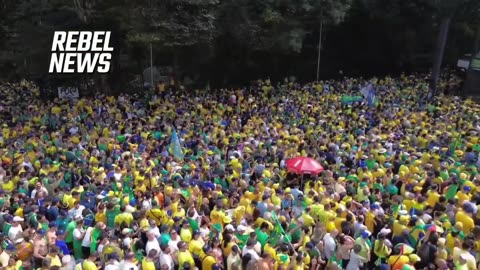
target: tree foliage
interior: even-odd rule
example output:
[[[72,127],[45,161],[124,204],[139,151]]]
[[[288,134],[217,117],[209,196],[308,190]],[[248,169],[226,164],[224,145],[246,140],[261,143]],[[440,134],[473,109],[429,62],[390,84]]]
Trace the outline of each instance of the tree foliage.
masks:
[[[294,74],[303,79],[313,79],[315,66],[320,22],[323,21],[325,37],[322,56],[322,75],[335,74],[340,69],[351,74],[367,75],[373,73],[419,70],[430,65],[440,19],[446,16],[452,16],[451,29],[446,51],[446,63],[453,63],[455,59],[473,49],[475,41],[480,42],[480,0],[425,0],[413,1],[391,0],[161,0],[75,0],[71,1],[55,0],[0,0],[0,52],[0,68],[4,68],[2,77],[12,74],[22,77],[33,74],[42,76],[48,68],[49,53],[53,30],[109,30],[114,33],[115,61],[126,55],[128,60],[125,68],[114,63],[114,71],[140,74],[149,63],[149,44],[153,44],[155,65],[176,65],[180,74],[188,74],[203,81],[215,80],[221,84],[251,79],[255,76],[269,75],[278,77]]]
[[[153,1],[148,0],[144,1],[137,1],[137,7],[132,10],[136,20],[138,20],[135,27],[128,34],[128,38],[130,42],[155,42],[164,47],[179,47],[192,46],[198,44],[209,44],[214,40],[216,30],[215,25],[217,0],[177,0]]]

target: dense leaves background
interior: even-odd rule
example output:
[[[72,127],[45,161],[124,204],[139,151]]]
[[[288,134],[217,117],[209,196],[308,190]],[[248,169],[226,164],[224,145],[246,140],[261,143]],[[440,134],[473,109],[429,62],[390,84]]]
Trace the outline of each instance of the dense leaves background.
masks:
[[[328,78],[338,76],[341,69],[345,75],[365,76],[429,70],[432,64],[434,48],[441,20],[447,17],[452,18],[443,65],[454,65],[459,57],[479,49],[480,29],[480,0],[419,0],[415,1],[393,0],[159,0],[0,0],[0,79],[8,80],[26,77],[35,78],[52,78],[46,74],[50,57],[49,50],[54,30],[113,30],[115,52],[114,67],[111,73],[102,80],[108,85],[117,88],[132,80],[149,66],[150,56],[149,47],[153,46],[154,64],[159,67],[171,67],[162,73],[183,79],[187,76],[200,86],[208,84],[217,87],[228,85],[243,84],[249,80],[268,76],[276,80],[292,74],[302,80],[314,80],[316,69],[320,20],[324,24],[322,46],[321,77]]]

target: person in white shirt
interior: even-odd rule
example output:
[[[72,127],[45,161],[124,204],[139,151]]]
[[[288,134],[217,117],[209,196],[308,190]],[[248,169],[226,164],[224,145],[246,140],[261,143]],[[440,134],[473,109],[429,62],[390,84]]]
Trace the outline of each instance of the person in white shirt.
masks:
[[[125,255],[125,259],[120,262],[119,266],[119,270],[138,270],[138,267],[136,263],[135,262],[135,254],[132,252],[130,252]]]
[[[37,182],[35,185],[35,189],[32,191],[31,196],[32,199],[35,199],[37,195],[37,193],[42,192],[47,195],[48,195],[48,190],[40,183],[42,182]]]
[[[119,267],[118,256],[116,253],[112,253],[108,255],[107,256],[107,260],[108,260],[105,264],[104,270],[119,270]]]
[[[331,258],[332,257],[334,253],[336,248],[336,244],[335,239],[338,234],[338,230],[334,230],[333,232],[325,234],[324,239],[323,237],[324,247],[324,251],[325,257],[327,260]]]
[[[76,263],[75,265],[75,260],[73,259],[71,255],[66,255],[62,257],[62,268],[61,266],[60,270],[70,270],[75,269]]]
[[[133,239],[131,234],[133,233],[132,229],[126,228],[124,228],[121,232],[121,233],[123,236],[122,244],[123,248],[128,249],[130,249],[132,245]]]
[[[474,256],[468,251],[468,246],[465,245],[461,247],[463,248],[456,247],[454,248],[453,253],[453,260],[456,261],[464,261],[459,266],[466,265],[466,268],[471,269],[476,269],[476,260]]]
[[[22,163],[21,166],[23,167],[27,167],[29,172],[34,172],[35,170],[33,166],[30,161],[30,157],[29,159],[28,155]]]
[[[83,211],[85,208],[85,206],[81,205],[80,202],[76,201],[74,204],[74,207],[70,210],[68,212],[69,217],[72,219],[73,219],[78,216],[82,216]]]
[[[179,251],[178,246],[178,244],[181,240],[176,230],[172,230],[171,234],[170,235],[171,239],[169,243],[168,244],[171,251],[171,254],[174,254],[178,252]]]
[[[201,222],[200,233],[202,238],[203,238],[207,237],[210,233],[210,228],[209,230],[208,223],[206,222],[201,221],[203,222]]]
[[[357,245],[354,245],[353,251],[350,252],[350,258],[349,262],[346,267],[346,270],[358,270],[364,263],[368,262],[368,259],[360,256],[359,253],[361,252],[362,248],[360,245],[356,244]]]
[[[83,241],[85,235],[85,231],[82,227],[77,225],[78,226],[74,229],[73,234],[74,239],[78,241]]]
[[[147,232],[147,236],[148,240],[145,248],[146,254],[149,254],[151,250],[156,250],[158,255],[161,251],[159,243],[155,236],[153,232]]]
[[[258,261],[260,258],[259,254],[255,251],[255,246],[257,243],[257,241],[253,239],[248,239],[247,243],[242,252],[242,255],[245,256],[246,254],[250,254],[252,258],[252,260]]]
[[[160,266],[162,270],[173,270],[175,265],[174,261],[171,254],[171,250],[168,244],[163,244],[161,247],[161,251],[159,255],[159,260]]]
[[[73,136],[77,134],[79,129],[77,128],[79,127],[73,126],[69,129],[69,133],[72,135],[70,136]]]
[[[8,244],[10,245],[7,245],[6,249],[1,252],[0,255],[0,265],[3,267],[7,267],[9,263],[10,257],[10,256],[16,249],[14,245],[12,244]]]
[[[142,209],[147,210],[151,209],[152,205],[151,207],[151,203],[150,199],[145,198],[142,202]]]
[[[90,253],[91,239],[91,234],[93,230],[93,227],[88,227],[85,232],[85,235],[83,239],[81,244],[82,246],[83,255],[87,257],[88,257]]]
[[[148,229],[148,232],[152,232],[155,236],[157,238],[161,235],[160,232],[160,231],[154,220],[150,219],[149,221],[149,225],[150,225]]]
[[[17,236],[21,235],[23,232],[22,225],[21,227],[20,222],[23,222],[24,220],[23,218],[16,216],[13,219],[11,228],[9,229],[8,233],[8,237],[13,243],[17,238]]]
[[[242,260],[240,256],[240,251],[238,246],[236,245],[235,244],[232,248],[231,252],[227,258],[227,270],[232,270],[235,265],[236,267],[236,269],[240,269],[242,261]]]

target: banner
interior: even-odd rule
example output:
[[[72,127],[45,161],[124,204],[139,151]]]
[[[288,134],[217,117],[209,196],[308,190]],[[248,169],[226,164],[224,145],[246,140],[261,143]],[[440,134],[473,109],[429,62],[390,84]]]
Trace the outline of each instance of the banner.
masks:
[[[351,96],[345,95],[341,97],[341,102],[342,104],[346,104],[348,105],[357,102],[361,102],[363,100],[362,96]]]
[[[79,97],[79,89],[76,87],[59,87],[57,88],[58,92],[58,97],[61,99],[78,99]]]

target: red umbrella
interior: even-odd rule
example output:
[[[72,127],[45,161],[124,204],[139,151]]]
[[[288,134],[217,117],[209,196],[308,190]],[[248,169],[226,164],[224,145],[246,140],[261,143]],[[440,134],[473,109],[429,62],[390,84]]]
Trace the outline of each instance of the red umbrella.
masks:
[[[288,171],[293,172],[299,174],[307,174],[318,175],[324,170],[320,163],[314,159],[307,157],[295,157],[286,161],[286,166]]]

